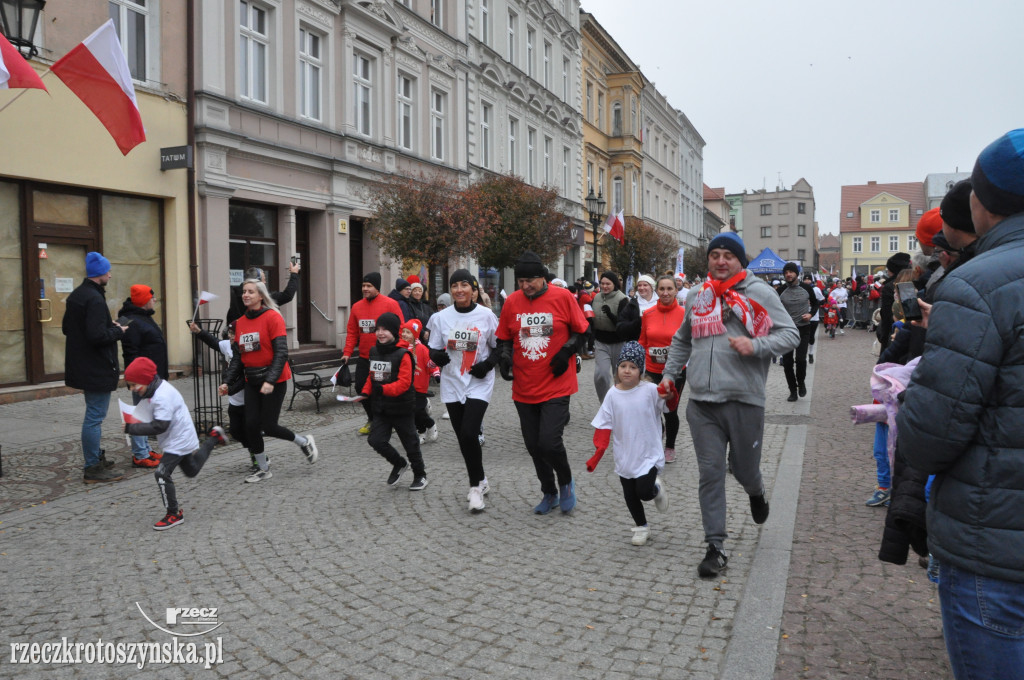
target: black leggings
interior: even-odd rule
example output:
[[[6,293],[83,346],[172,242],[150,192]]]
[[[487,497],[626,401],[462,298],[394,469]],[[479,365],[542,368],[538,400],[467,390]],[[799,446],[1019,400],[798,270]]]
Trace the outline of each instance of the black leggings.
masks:
[[[482,462],[482,451],[478,437],[481,431],[482,421],[488,406],[488,401],[473,399],[467,399],[465,403],[454,402],[445,404],[464,459],[471,487],[478,486],[486,476]]]
[[[680,426],[680,419],[678,413],[678,401],[675,409],[664,414],[665,448],[674,449],[676,440]],[[675,382],[677,393],[681,393],[686,381],[686,369],[684,368],[680,376]],[[647,376],[658,385],[663,378],[662,374],[654,373],[648,371]]]
[[[643,501],[652,501],[657,494],[656,481],[658,471],[656,467],[652,467],[649,472],[639,477],[632,479],[620,477],[623,492],[627,507],[636,525],[641,527],[647,523]]]
[[[200,472],[216,443],[216,438],[208,437],[196,451],[184,456],[165,453],[154,473],[164,506],[169,514],[176,514],[179,508],[176,496],[175,485],[172,479],[172,472],[180,465],[181,469],[187,477],[194,477]]]
[[[245,428],[248,450],[253,454],[262,454],[264,450],[264,435],[292,442],[296,439],[294,433],[278,424],[278,420],[287,391],[287,380],[275,384],[273,391],[269,394],[265,395],[261,393],[259,388],[247,382],[245,388]]]
[[[819,324],[819,320],[813,320],[809,322],[809,334],[808,342],[809,346],[813,346],[815,343],[816,331]]]
[[[430,416],[427,411],[428,398],[426,394],[417,392],[415,396],[415,424],[417,432],[421,434],[435,425],[435,421]]]

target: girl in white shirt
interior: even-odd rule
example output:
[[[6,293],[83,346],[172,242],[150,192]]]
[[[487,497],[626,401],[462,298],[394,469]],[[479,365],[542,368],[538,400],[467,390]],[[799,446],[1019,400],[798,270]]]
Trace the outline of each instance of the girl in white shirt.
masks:
[[[661,439],[661,415],[667,411],[665,399],[653,383],[641,380],[645,367],[645,350],[635,340],[623,344],[617,363],[614,388],[609,390],[593,422],[596,453],[587,463],[587,470],[592,473],[610,443],[614,444],[615,473],[619,475],[627,507],[636,525],[632,530],[632,545],[642,546],[647,543],[650,533],[642,502],[653,500],[658,511],[663,512],[668,508],[668,499],[659,475],[665,464],[664,452]]]

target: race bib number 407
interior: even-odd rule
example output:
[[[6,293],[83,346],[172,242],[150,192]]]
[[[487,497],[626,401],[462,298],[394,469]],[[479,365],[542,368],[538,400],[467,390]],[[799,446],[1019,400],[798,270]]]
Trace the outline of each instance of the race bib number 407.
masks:
[[[242,333],[238,342],[240,350],[244,353],[260,351],[259,332]]]
[[[376,325],[376,320],[372,319],[360,319],[359,322],[360,331],[363,333],[374,333]]]
[[[530,313],[521,315],[520,324],[520,338],[543,337],[547,337],[553,335],[553,315],[550,313]]]
[[[375,382],[385,382],[390,379],[391,371],[391,363],[388,361],[382,361],[374,360],[370,362],[370,371]]]
[[[476,330],[462,329],[454,329],[450,331],[447,344],[447,349],[452,351],[469,352],[475,352],[477,348],[480,333]]]

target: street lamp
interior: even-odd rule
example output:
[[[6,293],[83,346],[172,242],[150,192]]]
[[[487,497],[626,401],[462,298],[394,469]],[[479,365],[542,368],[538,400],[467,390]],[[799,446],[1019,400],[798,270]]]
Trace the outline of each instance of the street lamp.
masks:
[[[45,4],[45,0],[0,0],[0,29],[4,35],[23,55],[27,59],[33,58],[39,52],[32,41],[35,34],[39,16]]]
[[[605,216],[604,213],[606,205],[601,189],[596,197],[591,186],[588,195],[585,199],[586,208],[589,214],[589,220],[593,229],[593,275],[595,279],[598,275],[598,228]]]

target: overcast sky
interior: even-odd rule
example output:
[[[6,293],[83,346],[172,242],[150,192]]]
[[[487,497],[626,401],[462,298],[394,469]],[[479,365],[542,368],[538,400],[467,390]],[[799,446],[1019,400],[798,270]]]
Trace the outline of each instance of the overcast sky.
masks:
[[[1006,131],[1024,126],[1024,0],[976,0],[972,3],[945,0],[777,0],[729,0],[717,3],[682,0],[581,0],[584,11],[591,12],[676,109],[684,112],[704,139],[704,183],[732,192],[777,187],[779,176],[788,188],[802,176],[813,186],[820,233],[837,233],[842,184],[921,181],[931,172],[969,171],[981,149]]]

